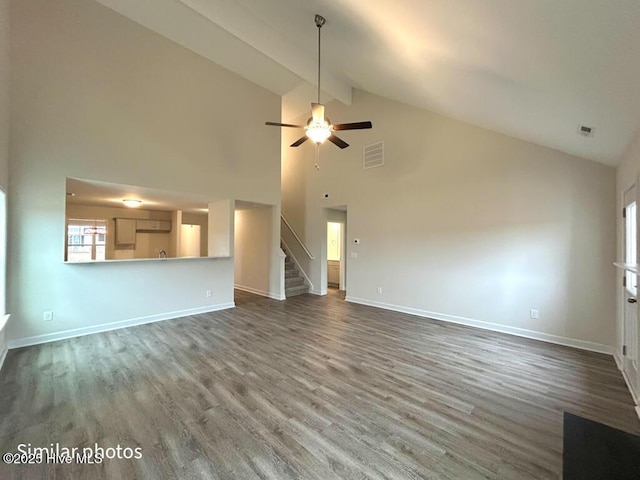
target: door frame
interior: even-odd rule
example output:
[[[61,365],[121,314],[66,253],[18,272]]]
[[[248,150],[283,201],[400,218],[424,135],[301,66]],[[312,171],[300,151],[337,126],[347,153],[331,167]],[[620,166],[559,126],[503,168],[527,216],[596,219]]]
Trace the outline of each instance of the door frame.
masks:
[[[328,247],[327,243],[328,231],[328,223],[337,223],[341,225],[340,232],[340,247],[341,251],[340,270],[340,277],[339,290],[346,292],[347,288],[348,263],[348,252],[346,252],[347,242],[348,214],[348,205],[344,204],[342,205],[330,206],[324,207],[323,240],[323,248],[320,267],[321,271],[322,286],[323,290],[322,295],[327,294],[328,276]],[[343,212],[343,218],[337,219],[331,216],[330,211],[336,211]]]
[[[637,275],[635,279],[636,285],[627,285],[628,281],[634,281],[630,270],[624,269],[624,281],[622,289],[621,330],[622,347],[621,352],[621,370],[630,389],[634,400],[637,404],[640,396],[638,393],[640,389],[640,375],[638,369],[638,351],[640,335],[638,317],[638,303],[628,301],[637,299]],[[622,234],[623,262],[628,263],[627,249],[628,245],[628,230],[627,226],[629,218],[627,207],[633,203],[636,204],[635,213],[635,256],[637,265],[638,255],[638,183],[637,181],[624,190],[622,197],[622,205],[625,213],[622,224]]]

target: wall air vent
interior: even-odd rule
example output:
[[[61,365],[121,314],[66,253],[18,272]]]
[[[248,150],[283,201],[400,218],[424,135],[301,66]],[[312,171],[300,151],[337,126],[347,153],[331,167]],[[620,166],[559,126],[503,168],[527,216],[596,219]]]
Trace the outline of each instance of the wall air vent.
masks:
[[[363,147],[363,169],[367,169],[377,167],[384,165],[384,142],[379,142]]]
[[[583,125],[578,125],[578,134],[585,137],[593,137],[594,135],[595,129],[592,127],[587,126]]]

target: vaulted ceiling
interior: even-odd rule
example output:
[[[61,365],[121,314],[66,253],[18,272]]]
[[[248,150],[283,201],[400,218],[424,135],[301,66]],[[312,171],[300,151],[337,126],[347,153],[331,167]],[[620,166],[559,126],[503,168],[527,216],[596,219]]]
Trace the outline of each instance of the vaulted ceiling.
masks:
[[[397,0],[207,0],[97,0],[103,4],[186,47],[282,96],[304,97],[316,81],[317,31],[312,18],[318,12],[328,19],[323,31],[323,68],[322,85],[327,97],[349,104],[353,87],[582,157],[615,166],[640,128],[640,2],[636,0]],[[578,135],[579,124],[593,128],[593,138]],[[310,93],[305,108],[314,96]]]

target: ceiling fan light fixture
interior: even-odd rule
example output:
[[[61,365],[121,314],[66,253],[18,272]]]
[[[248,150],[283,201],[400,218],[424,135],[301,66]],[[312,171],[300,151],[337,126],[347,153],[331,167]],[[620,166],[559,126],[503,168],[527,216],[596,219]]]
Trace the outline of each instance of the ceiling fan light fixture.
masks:
[[[307,127],[306,132],[307,137],[311,139],[314,143],[319,144],[323,143],[331,134],[331,130],[328,125],[316,124],[312,124]]]
[[[334,134],[335,131],[348,130],[371,129],[373,124],[369,121],[337,124],[332,124],[325,115],[325,106],[320,102],[321,86],[321,28],[326,22],[324,18],[320,15],[315,15],[315,23],[318,30],[318,68],[317,91],[317,103],[311,103],[312,116],[309,119],[306,125],[300,125],[276,122],[266,122],[266,125],[300,129],[305,129],[305,135],[298,139],[289,146],[294,147],[298,147],[309,139],[311,140],[318,146],[327,140],[342,149],[347,148],[349,144]]]
[[[124,199],[122,200],[124,204],[124,205],[130,208],[134,208],[139,207],[142,203],[142,201],[134,199]]]

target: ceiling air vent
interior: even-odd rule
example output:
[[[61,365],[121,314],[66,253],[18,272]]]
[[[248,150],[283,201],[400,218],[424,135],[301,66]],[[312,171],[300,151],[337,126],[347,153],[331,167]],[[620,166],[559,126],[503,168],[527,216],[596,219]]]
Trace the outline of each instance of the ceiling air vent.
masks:
[[[384,142],[377,142],[377,143],[366,146],[363,149],[363,169],[367,169],[377,167],[384,165]]]
[[[593,137],[594,135],[595,129],[591,127],[583,125],[578,125],[578,134],[585,137]]]

